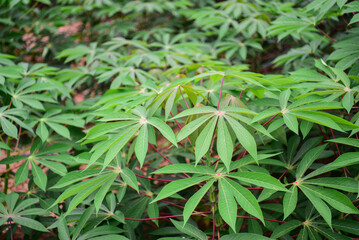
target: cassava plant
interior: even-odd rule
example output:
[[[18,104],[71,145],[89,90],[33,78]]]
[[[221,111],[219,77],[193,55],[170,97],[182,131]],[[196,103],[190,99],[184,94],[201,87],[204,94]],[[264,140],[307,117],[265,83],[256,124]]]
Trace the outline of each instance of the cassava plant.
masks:
[[[76,1],[20,0],[14,1],[0,0],[0,50],[0,179],[0,239],[58,239],[62,240],[137,239],[213,239],[302,239],[355,239],[359,237],[358,199],[359,193],[359,110],[359,73],[358,22],[359,2],[342,0],[283,1],[185,1],[126,1],[104,0]]]

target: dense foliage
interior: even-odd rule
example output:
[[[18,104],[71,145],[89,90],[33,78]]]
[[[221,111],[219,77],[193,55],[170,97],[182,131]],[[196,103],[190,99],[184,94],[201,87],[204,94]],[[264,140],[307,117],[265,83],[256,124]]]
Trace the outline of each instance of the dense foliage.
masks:
[[[0,167],[1,186],[0,199],[0,239],[102,239],[160,239],[165,240],[188,239],[352,239],[359,236],[358,198],[359,188],[359,113],[358,109],[359,93],[359,1],[336,0],[292,1],[232,0],[225,1],[203,0],[194,1],[180,0],[133,1],[113,0],[0,0]]]

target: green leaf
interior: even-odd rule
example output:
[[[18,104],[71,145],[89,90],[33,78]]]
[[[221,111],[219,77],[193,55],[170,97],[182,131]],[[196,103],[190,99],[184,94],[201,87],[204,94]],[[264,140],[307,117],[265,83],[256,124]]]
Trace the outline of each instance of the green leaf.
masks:
[[[169,115],[173,107],[174,101],[176,97],[179,86],[177,87],[175,87],[173,91],[168,98],[166,102],[165,109],[165,120],[167,121]]]
[[[265,224],[262,212],[257,200],[251,192],[239,184],[232,180],[228,178],[223,178],[223,184],[226,185],[228,190],[229,188],[231,192],[234,196],[238,203],[245,211],[259,219],[264,224]]]
[[[300,221],[296,220],[291,220],[281,225],[274,230],[271,236],[271,238],[276,239],[286,234],[302,225],[302,223]]]
[[[268,109],[267,109],[261,112],[252,119],[252,123],[257,122],[261,120],[266,118],[271,117],[281,112],[276,108],[270,108]]]
[[[51,189],[61,188],[69,185],[81,180],[97,175],[100,171],[101,170],[92,170],[86,169],[88,170],[78,171],[72,171],[68,173],[57,182],[56,183],[55,185],[50,188]]]
[[[239,122],[235,120],[232,117],[226,116],[225,117],[232,128],[237,138],[241,144],[249,153],[256,161],[257,157],[257,147],[256,142],[253,136],[249,133],[247,129],[242,126]]]
[[[296,179],[300,179],[305,173],[306,171],[320,155],[324,150],[327,145],[328,144],[324,144],[324,145],[319,146],[310,150],[305,154],[303,158],[300,162],[297,168],[296,175]]]
[[[112,174],[107,174],[109,175],[105,175],[105,178],[95,182],[87,187],[82,189],[78,193],[71,201],[67,209],[67,211],[65,215],[65,217],[71,212],[75,209],[75,207],[79,205],[82,201],[97,189],[99,188],[109,180],[114,177],[113,176]]]
[[[344,191],[357,193],[359,189],[359,181],[352,178],[344,177],[322,177],[314,179],[306,180],[305,179],[304,183],[315,185],[338,189]]]
[[[197,107],[188,109],[183,111],[174,117],[174,119],[179,118],[186,116],[198,114],[204,114],[213,113],[217,112],[217,109],[212,107],[206,106],[202,107]]]
[[[287,108],[288,101],[291,94],[291,93],[290,89],[288,89],[280,93],[279,100],[282,111],[283,110]]]
[[[286,124],[288,128],[298,135],[298,123],[297,118],[291,113],[289,112],[281,114],[283,115],[283,118],[285,124]]]
[[[219,212],[222,218],[232,229],[235,233],[237,214],[237,205],[233,195],[231,189],[224,179],[220,178],[218,180],[218,206]]]
[[[230,134],[223,117],[219,117],[217,129],[217,150],[220,158],[225,165],[227,169],[227,171],[229,171],[232,158],[233,150],[233,142]]]
[[[182,190],[190,187],[199,183],[207,180],[211,178],[211,176],[203,176],[201,177],[195,177],[178,180],[171,182],[165,186],[157,196],[152,202],[155,202],[168,197]]]
[[[197,164],[200,160],[208,151],[212,142],[212,140],[217,121],[218,117],[213,117],[215,118],[212,118],[201,132],[197,138],[195,144],[195,155],[196,159],[195,163]]]
[[[207,166],[197,165],[197,166],[186,164],[173,164],[175,165],[170,165],[163,167],[160,169],[153,172],[152,174],[165,173],[165,174],[178,173],[184,173],[182,172],[188,173],[201,174],[205,174],[214,175],[215,173],[213,169]]]
[[[337,233],[329,229],[320,227],[321,226],[313,225],[313,228],[318,232],[324,236],[329,240],[350,240],[353,238],[350,238],[342,234]]]
[[[41,138],[42,142],[44,142],[48,139],[49,135],[49,132],[47,128],[46,127],[45,123],[42,121],[41,121],[38,126],[36,130],[36,134]]]
[[[58,231],[58,236],[60,240],[64,240],[71,239],[66,219],[64,217],[60,217],[57,227]]]
[[[110,132],[114,132],[117,130],[128,127],[133,124],[137,122],[135,121],[122,121],[120,122],[111,122],[107,123],[99,124],[95,126],[90,129],[86,136],[87,139],[94,139],[105,134]]]
[[[177,147],[177,143],[175,135],[172,130],[166,123],[161,120],[157,118],[152,117],[148,119],[148,122],[160,131],[163,136],[174,145]]]
[[[90,187],[98,182],[105,182],[107,181],[109,176],[107,175],[100,175],[98,176],[93,178],[76,184],[69,187],[63,192],[49,208],[49,209],[53,207],[59,203],[60,202],[85,189]]]
[[[345,153],[340,156],[334,161],[321,167],[305,176],[303,179],[307,179],[324,173],[343,167],[358,164],[359,162],[359,157],[358,153],[354,152],[349,152],[351,153]]]
[[[351,146],[359,148],[359,139],[351,138],[335,138],[337,139],[333,139],[325,140],[329,142],[334,142],[342,144]]]
[[[349,113],[351,110],[354,104],[354,96],[352,92],[353,91],[348,91],[344,96],[341,101],[343,106],[347,111]]]
[[[269,175],[264,173],[254,172],[238,172],[234,173],[230,173],[228,176],[250,184],[252,184],[266,188],[272,189],[278,191],[284,191],[288,192],[288,190],[281,184],[279,180]]]
[[[106,156],[103,165],[102,170],[104,170],[116,156],[122,149],[131,139],[140,127],[140,125],[138,124],[131,128],[122,135],[113,143],[111,145],[106,154]]]
[[[14,125],[9,121],[5,118],[4,117],[0,117],[0,123],[5,134],[16,139],[17,139],[18,131],[15,125]]]
[[[188,136],[205,123],[208,119],[212,117],[214,115],[206,115],[192,121],[184,126],[180,131],[177,136],[177,140],[178,142],[182,140]]]
[[[94,200],[94,204],[96,209],[96,213],[98,212],[105,197],[107,193],[117,177],[117,173],[113,173],[113,176],[106,182],[101,186],[99,190],[96,194]]]
[[[303,139],[307,136],[311,129],[313,125],[313,122],[305,121],[307,120],[302,120],[300,125],[300,129],[302,133],[303,137]]]
[[[41,223],[37,221],[30,218],[23,217],[19,216],[13,216],[12,219],[14,222],[23,226],[25,226],[32,229],[43,232],[49,232]]]
[[[292,187],[288,190],[291,192],[286,192],[283,199],[283,203],[284,215],[283,220],[287,218],[295,209],[297,204],[298,198],[298,192],[297,187],[296,185],[292,185]]]
[[[46,122],[47,125],[51,128],[58,134],[68,139],[70,139],[70,134],[69,130],[65,127],[57,123],[51,122]]]
[[[38,165],[33,162],[35,161],[31,161],[32,173],[34,177],[34,181],[36,185],[40,187],[43,191],[46,191],[47,180],[47,176],[46,175]]]
[[[205,233],[204,233],[196,227],[190,224],[184,224],[184,222],[176,221],[172,219],[171,220],[171,221],[173,224],[179,231],[184,233],[195,238],[195,239],[206,240],[208,239]]]
[[[299,118],[315,123],[331,128],[341,132],[343,132],[342,128],[337,125],[339,124],[336,123],[331,119],[316,112],[312,111],[293,111],[292,114]]]
[[[135,149],[136,156],[140,164],[141,169],[142,167],[147,153],[148,147],[148,130],[147,125],[143,125],[141,128],[136,140]]]
[[[29,161],[25,161],[19,168],[15,174],[15,186],[16,186],[21,183],[25,181],[28,177],[29,169]]]
[[[335,190],[318,187],[316,187],[305,184],[306,185],[302,185],[301,189],[305,188],[309,191],[310,191],[318,197],[322,198],[325,201],[334,208],[341,212],[348,213],[358,214],[359,210],[354,206],[348,197],[341,193]]]
[[[199,203],[200,201],[207,192],[209,189],[213,184],[216,179],[214,178],[210,180],[202,187],[191,196],[186,203],[184,208],[183,213],[184,224],[186,224],[192,213],[195,209]]]
[[[122,178],[127,184],[133,188],[138,192],[139,192],[139,190],[136,176],[135,175],[129,168],[123,168],[122,170],[121,168],[120,174]]]
[[[326,221],[329,226],[331,226],[332,216],[331,212],[328,206],[318,197],[309,190],[307,190],[309,189],[301,186],[301,185],[297,186],[300,188],[305,195],[310,201],[313,205],[314,207],[324,219]]]

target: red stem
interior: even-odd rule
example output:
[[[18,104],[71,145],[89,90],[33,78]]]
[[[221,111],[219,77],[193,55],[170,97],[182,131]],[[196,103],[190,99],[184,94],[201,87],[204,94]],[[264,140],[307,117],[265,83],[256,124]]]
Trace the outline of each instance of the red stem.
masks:
[[[284,173],[283,171],[283,174],[277,179],[279,180],[287,173],[288,169],[286,169]]]
[[[11,240],[13,240],[13,235],[12,224],[12,220],[10,216],[9,220],[10,230]]]
[[[156,148],[150,143],[148,144],[158,153],[166,160],[172,164],[173,166],[174,163],[165,156]],[[184,173],[183,174],[189,178],[191,177],[187,174],[185,173]]]
[[[160,181],[167,182],[171,182],[174,180],[170,180],[160,179],[148,177],[137,174],[134,174],[138,177],[140,177],[146,179]]]
[[[278,114],[275,115],[268,120],[267,122],[262,125],[264,127],[265,126],[273,120]]]
[[[321,29],[317,26],[315,26],[320,32],[332,41],[336,43],[337,43],[337,40],[334,39],[327,34]]]
[[[323,131],[320,125],[318,123],[317,125],[319,128],[323,136],[327,141],[328,139],[328,138]],[[333,147],[329,141],[329,145],[336,156],[337,155],[338,155]]]
[[[241,100],[241,97],[243,93],[244,89],[242,90],[241,91],[238,99]]]
[[[183,93],[181,89],[181,87],[179,87],[180,92],[185,103],[187,107],[187,109],[190,109],[188,104],[185,98],[184,97]]]
[[[221,98],[222,92],[224,80],[225,75],[223,75],[221,81],[221,85],[219,97],[217,108],[218,111],[219,109]]]
[[[339,157],[341,155],[338,145],[339,144],[335,142],[336,147]],[[331,127],[330,129],[333,139],[335,139],[335,136],[333,131]]]

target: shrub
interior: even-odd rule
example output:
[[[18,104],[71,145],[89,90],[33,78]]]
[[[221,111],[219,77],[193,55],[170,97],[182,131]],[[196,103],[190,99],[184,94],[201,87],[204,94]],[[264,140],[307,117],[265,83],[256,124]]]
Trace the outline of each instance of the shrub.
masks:
[[[359,236],[358,211],[359,116],[357,103],[359,88],[358,14],[358,2],[319,0],[310,2],[252,1],[130,1],[99,0],[95,1],[2,0],[1,4],[0,107],[1,172],[0,213],[1,231],[7,239],[174,239],[351,239]]]

